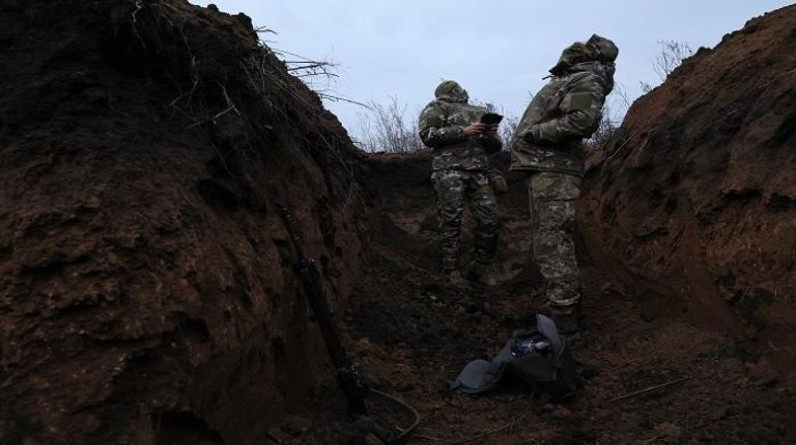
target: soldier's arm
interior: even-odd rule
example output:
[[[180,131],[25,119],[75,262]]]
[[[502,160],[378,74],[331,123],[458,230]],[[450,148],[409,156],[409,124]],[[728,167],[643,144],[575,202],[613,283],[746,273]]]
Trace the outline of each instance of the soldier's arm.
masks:
[[[601,82],[594,76],[588,76],[580,81],[570,89],[562,101],[561,106],[562,113],[558,118],[542,122],[531,127],[528,131],[532,132],[534,139],[542,143],[556,144],[570,140],[590,137],[598,127],[602,116],[602,110],[605,100],[604,90]]]
[[[494,153],[499,152],[502,148],[502,142],[496,131],[494,133],[488,132],[481,136],[481,140],[483,147],[487,153]]]
[[[440,147],[456,143],[465,140],[467,136],[464,133],[464,127],[460,126],[446,126],[446,115],[443,109],[435,101],[425,107],[420,116],[419,123],[419,134],[421,139],[426,146],[434,148]]]

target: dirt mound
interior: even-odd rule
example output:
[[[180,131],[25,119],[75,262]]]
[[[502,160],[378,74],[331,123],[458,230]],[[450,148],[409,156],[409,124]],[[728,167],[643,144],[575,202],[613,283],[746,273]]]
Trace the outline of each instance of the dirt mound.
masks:
[[[333,302],[348,297],[359,270],[363,236],[362,207],[349,163],[353,147],[337,120],[323,109],[317,96],[288,74],[284,66],[259,42],[249,19],[193,6],[182,0],[104,1],[8,1],[0,4],[0,83],[0,156],[0,443],[263,443],[269,426],[302,403],[326,369],[325,350],[290,266],[294,259],[278,212],[281,205],[290,206],[305,233],[305,250],[319,260]]]
[[[768,357],[793,379],[796,309],[793,299],[796,292],[796,119],[796,7],[787,7],[748,22],[743,29],[726,36],[714,50],[701,49],[668,77],[667,82],[633,104],[622,127],[607,145],[603,159],[589,170],[579,213],[579,222],[592,263],[604,273],[613,276],[616,284],[637,296],[650,316],[671,316],[758,340],[749,349]]]

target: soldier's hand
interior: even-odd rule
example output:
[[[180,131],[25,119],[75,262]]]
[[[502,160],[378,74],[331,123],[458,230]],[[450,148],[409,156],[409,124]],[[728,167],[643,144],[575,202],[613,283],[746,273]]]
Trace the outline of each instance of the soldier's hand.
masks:
[[[478,122],[473,122],[467,127],[463,128],[463,134],[470,136],[481,134],[486,130],[486,125],[482,123]]]

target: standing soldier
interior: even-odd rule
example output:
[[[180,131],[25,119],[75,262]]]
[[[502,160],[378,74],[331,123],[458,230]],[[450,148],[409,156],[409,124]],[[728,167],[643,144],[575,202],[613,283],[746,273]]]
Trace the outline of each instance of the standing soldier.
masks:
[[[533,257],[544,279],[548,308],[563,334],[577,335],[579,307],[582,288],[573,239],[575,210],[584,168],[584,157],[582,151],[582,139],[591,136],[599,126],[605,99],[613,87],[613,77],[618,49],[612,41],[594,34],[587,42],[576,42],[564,50],[558,62],[550,71],[551,79],[533,99],[521,118],[512,147],[511,170],[531,173],[527,181],[533,237]]]
[[[497,125],[488,126],[479,122],[488,109],[468,104],[468,93],[457,82],[448,80],[441,83],[435,90],[436,99],[428,104],[420,115],[419,128],[420,136],[424,144],[432,149],[432,180],[437,196],[440,251],[442,269],[449,284],[463,284],[463,278],[457,267],[460,244],[460,228],[465,199],[469,202],[470,209],[477,223],[474,258],[467,270],[467,277],[485,284],[490,284],[489,269],[495,254],[499,224],[497,213],[497,204],[488,173],[489,163],[488,154],[498,152],[502,145],[497,135]]]

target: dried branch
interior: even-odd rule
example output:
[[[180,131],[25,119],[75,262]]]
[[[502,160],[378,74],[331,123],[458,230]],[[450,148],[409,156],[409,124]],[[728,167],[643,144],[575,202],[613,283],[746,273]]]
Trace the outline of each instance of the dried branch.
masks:
[[[508,430],[511,431],[516,423],[524,418],[524,416],[520,416],[515,418],[512,422],[504,426],[488,431],[479,434],[456,442],[450,442],[446,445],[459,445],[471,442],[482,439],[493,434]]]
[[[609,400],[609,402],[614,402],[626,399],[647,393],[652,391],[670,386],[690,379],[692,377],[684,377],[679,379],[678,379],[661,384],[653,386],[637,391],[619,396]]]
[[[134,4],[135,8],[131,14],[132,29],[135,35],[141,44],[144,49],[148,48],[147,47],[143,39],[139,33],[137,29],[137,16],[138,12],[142,9],[141,0],[135,0]]]
[[[389,104],[383,105],[372,101],[368,107],[368,114],[359,114],[362,139],[359,143],[367,151],[381,151],[395,153],[402,153],[418,151],[424,147],[419,135],[418,125],[416,119],[407,120],[405,117],[407,108],[407,104],[403,104],[393,96]]]
[[[654,62],[653,66],[661,81],[665,81],[670,74],[679,66],[682,64],[683,60],[691,56],[693,52],[688,43],[671,40],[658,42],[663,48],[661,52]]]

